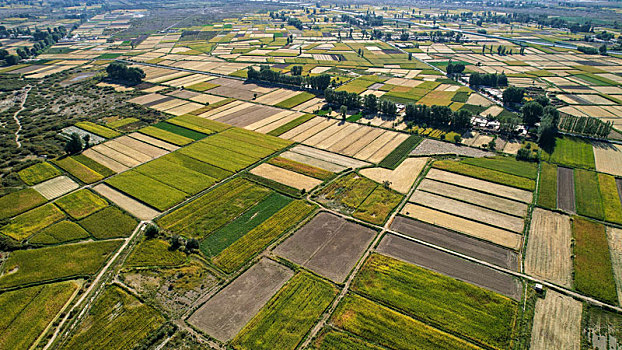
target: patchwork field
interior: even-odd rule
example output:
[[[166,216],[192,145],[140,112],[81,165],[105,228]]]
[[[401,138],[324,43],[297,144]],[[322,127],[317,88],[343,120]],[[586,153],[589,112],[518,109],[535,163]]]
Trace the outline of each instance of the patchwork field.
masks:
[[[621,145],[606,143],[594,143],[593,146],[595,165],[597,171],[611,174],[617,176],[622,176],[622,147]]]
[[[141,220],[151,220],[161,213],[157,211],[128,196],[127,196],[111,187],[104,184],[100,184],[92,188],[101,195]]]
[[[359,172],[364,176],[367,177],[379,183],[390,182],[389,187],[394,190],[403,194],[406,194],[425,166],[427,164],[428,158],[407,158],[398,166],[393,170],[381,168],[369,168],[363,169]]]

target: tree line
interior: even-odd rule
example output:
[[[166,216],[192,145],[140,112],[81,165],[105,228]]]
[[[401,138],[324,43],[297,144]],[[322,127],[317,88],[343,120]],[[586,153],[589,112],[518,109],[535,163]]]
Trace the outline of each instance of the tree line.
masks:
[[[290,85],[307,89],[318,90],[323,91],[331,84],[331,76],[327,74],[323,74],[315,76],[287,75],[277,71],[272,70],[269,65],[261,65],[259,71],[251,67],[248,68],[247,75],[247,80],[253,80]]]

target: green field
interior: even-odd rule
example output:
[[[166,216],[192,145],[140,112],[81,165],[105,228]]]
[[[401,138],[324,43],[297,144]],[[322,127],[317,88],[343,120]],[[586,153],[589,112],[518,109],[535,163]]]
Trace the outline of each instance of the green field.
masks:
[[[576,209],[578,214],[587,216],[601,220],[604,220],[604,214],[598,179],[597,173],[582,169],[575,169],[574,172]]]
[[[10,193],[4,196],[0,197],[0,220],[15,216],[46,202],[48,201],[35,190],[31,188],[27,188],[22,190]]]
[[[45,245],[62,243],[90,238],[89,233],[76,223],[70,221],[64,220],[45,228],[28,240],[32,244],[40,244]]]
[[[600,187],[600,191],[602,198],[604,216],[605,220],[613,223],[622,224],[622,204],[618,195],[617,187],[614,176],[601,173],[598,173],[598,180]]]
[[[337,88],[336,91],[346,91],[346,92],[359,94],[365,91],[370,86],[376,83],[376,81],[366,79],[362,78],[358,78],[351,81]]]
[[[273,153],[274,151],[273,149],[265,148],[262,146],[238,141],[238,140],[225,136],[221,134],[217,134],[204,140],[202,143],[216,147],[239,153],[250,157],[258,159],[263,158]]]
[[[402,161],[407,158],[409,153],[421,142],[422,138],[417,135],[411,135],[403,142],[390,153],[380,162],[379,161],[378,166],[389,169],[393,169],[397,168]]]
[[[158,311],[145,304],[118,286],[113,285],[106,288],[102,294],[97,298],[73,336],[61,349],[78,349],[82,350],[91,349],[95,350],[104,349],[133,349],[141,340],[164,324],[165,320]]]
[[[114,171],[95,161],[81,154],[79,155],[73,156],[72,158],[91,169],[100,174],[105,178],[106,177],[114,175],[115,173]]]
[[[280,237],[313,212],[315,207],[301,200],[297,200],[290,203],[275,214],[251,230],[228,247],[213,259],[214,264],[227,272],[232,272],[236,270],[265,248],[272,242]]]
[[[193,195],[209,187],[215,183],[216,179],[210,177],[203,174],[187,168],[180,164],[175,162],[170,162],[164,158],[159,158],[137,167],[133,170],[171,187],[184,192],[188,194]]]
[[[206,137],[207,134],[199,132],[183,127],[173,124],[169,123],[165,121],[166,122],[162,122],[152,125],[156,128],[182,136],[191,139],[195,141]]]
[[[87,189],[82,189],[69,194],[55,201],[55,204],[72,217],[77,220],[81,219],[91,214],[108,206],[108,201]]]
[[[378,185],[371,193],[357,208],[353,215],[353,217],[379,225],[382,224],[393,210],[394,208],[398,206],[404,196],[397,192],[380,185]]]
[[[42,162],[31,166],[18,172],[18,176],[28,185],[34,185],[55,177],[61,175],[61,172],[54,166],[47,162]]]
[[[535,181],[530,179],[509,174],[493,170],[483,168],[467,164],[462,162],[458,162],[450,160],[441,160],[433,163],[433,167],[436,168],[488,181],[508,186],[515,187],[529,191],[535,191]]]
[[[268,133],[268,135],[274,136],[278,136],[302,124],[315,117],[313,114],[306,114],[304,115],[299,117],[283,125],[276,128]]]
[[[236,172],[249,166],[259,160],[259,158],[255,158],[236,152],[213,146],[200,141],[178,151],[183,154],[201,161],[223,169],[230,172]]]
[[[160,211],[163,211],[182,201],[187,197],[186,193],[178,190],[165,184],[142,174],[133,169],[115,176],[107,180],[106,183],[119,190],[126,193],[155,208]]]
[[[336,327],[380,345],[393,349],[429,349],[433,350],[442,349],[454,350],[459,349],[476,349],[479,348],[455,337],[431,327],[419,321],[396,312],[362,297],[348,294],[341,302],[331,317],[331,321]]]
[[[350,174],[340,178],[333,182],[318,193],[317,196],[326,201],[336,203],[344,206],[353,212],[372,192],[377,187],[377,183],[355,173]]]
[[[113,252],[122,244],[121,240],[110,241],[92,242],[62,245],[30,250],[19,250],[10,254],[3,268],[5,273],[0,279],[0,288],[10,287],[77,276],[91,275],[97,272]]]
[[[230,126],[222,123],[205,118],[200,117],[188,114],[180,116],[174,118],[168,119],[167,122],[188,129],[194,130],[194,131],[208,135],[228,129]]]
[[[220,85],[207,82],[200,82],[187,87],[188,89],[200,92],[206,91],[213,88],[220,86]]]
[[[494,348],[511,348],[513,336],[514,319],[517,312],[517,303],[511,299],[482,288],[382,255],[374,254],[367,260],[352,284],[352,290],[360,293],[435,327],[477,343]]]
[[[269,160],[268,163],[282,168],[309,176],[315,178],[322,180],[326,180],[330,178],[335,174],[332,172],[302,163],[298,162],[285,158],[280,157],[276,157]]]
[[[107,122],[106,125],[111,128],[117,129],[140,121],[139,119],[133,117],[130,117],[126,118],[121,118],[111,121]]]
[[[147,126],[147,127],[140,129],[139,132],[144,134],[173,144],[179,146],[184,146],[194,141],[191,138],[185,137],[172,132],[167,131],[160,128],[156,128],[155,126]]]
[[[30,287],[0,294],[0,303],[3,307],[3,311],[0,317],[0,349],[29,349],[48,325],[57,315],[68,300],[79,286],[72,281]]]
[[[79,221],[79,224],[89,232],[97,239],[103,239],[127,237],[133,232],[138,223],[135,219],[117,208],[111,206],[89,216]]]
[[[71,157],[58,158],[60,159],[53,160],[53,163],[69,173],[83,182],[89,184],[102,180],[105,177],[102,175]]]
[[[49,203],[48,204],[38,207],[15,217],[4,226],[0,228],[0,233],[19,241],[27,238],[36,232],[64,218],[66,216],[56,205]]]
[[[618,301],[610,254],[604,225],[579,217],[575,217],[572,224],[574,244],[573,245],[574,285],[577,290],[605,302],[616,305]]]
[[[332,329],[329,331],[325,331],[317,337],[313,344],[313,349],[322,350],[383,350],[383,348],[374,345],[361,339],[344,332],[338,331]]]
[[[238,216],[268,195],[271,191],[249,181],[237,178],[218,187],[205,194],[186,205],[166,215],[158,220],[158,224],[163,228],[172,233],[194,238],[203,238]]]
[[[291,199],[276,193],[271,193],[267,197],[231,222],[211,234],[202,241],[200,247],[202,252],[207,256],[216,256],[229,246],[254,228],[273,215],[289,203]]]
[[[75,124],[75,126],[82,129],[87,131],[105,138],[114,138],[122,135],[120,133],[107,127],[100,125],[87,121],[82,121],[84,122],[79,122]]]
[[[595,169],[595,163],[593,149],[591,143],[582,140],[578,138],[567,137],[561,137],[556,139],[555,147],[552,154],[543,153],[543,158],[551,162],[570,167],[580,167],[590,169]]]
[[[165,266],[177,266],[183,264],[186,260],[185,254],[178,250],[173,251],[169,250],[170,243],[161,239],[154,238],[152,239],[143,239],[132,252],[127,259],[124,266],[129,267],[142,267]]]
[[[201,161],[183,154],[177,151],[178,152],[173,152],[163,156],[160,159],[182,166],[186,168],[202,174],[206,175],[211,178],[215,179],[219,181],[233,174],[231,172],[223,169],[203,162]]]
[[[539,182],[538,187],[538,205],[550,209],[557,209],[557,166],[553,164],[542,162],[541,165],[541,170]]]
[[[536,163],[527,162],[523,161],[519,161],[512,157],[497,156],[493,158],[468,158],[462,161],[464,163],[509,174],[534,180],[537,178],[538,168]]]
[[[290,109],[303,103],[310,100],[315,97],[315,95],[307,92],[303,92],[299,94],[284,100],[274,105],[276,107],[288,109]]]
[[[220,135],[228,137],[237,141],[247,143],[258,146],[271,149],[274,151],[276,151],[292,144],[293,142],[288,140],[282,139],[277,137],[259,133],[241,128],[231,128],[222,132]]]
[[[232,344],[235,349],[278,349],[282,350],[295,349],[299,343],[315,323],[317,319],[329,305],[337,293],[337,289],[330,284],[314,276],[304,273],[299,273],[291,279],[289,283],[278,292],[241,331],[233,341]]]

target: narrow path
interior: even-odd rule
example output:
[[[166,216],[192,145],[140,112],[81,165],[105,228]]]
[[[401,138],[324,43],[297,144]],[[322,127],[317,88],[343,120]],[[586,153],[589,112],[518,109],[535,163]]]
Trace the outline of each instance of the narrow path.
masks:
[[[13,118],[18,126],[18,128],[16,132],[15,133],[15,140],[17,147],[17,148],[21,148],[21,143],[19,140],[19,133],[22,129],[22,126],[20,121],[18,117],[17,117],[19,113],[23,110],[24,110],[24,106],[28,96],[29,91],[31,90],[31,86],[26,86],[22,91],[19,98],[21,98],[20,104],[20,108],[14,113]]]

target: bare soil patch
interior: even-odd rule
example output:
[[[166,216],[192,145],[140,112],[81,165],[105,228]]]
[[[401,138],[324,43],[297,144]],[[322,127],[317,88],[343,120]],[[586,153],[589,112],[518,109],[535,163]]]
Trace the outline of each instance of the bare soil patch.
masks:
[[[493,156],[493,153],[469,147],[464,145],[445,142],[428,139],[424,139],[410,154],[414,156],[441,155],[460,155],[472,157],[480,157]]]
[[[96,151],[92,148],[85,150],[82,154],[103,165],[108,168],[117,173],[127,170],[129,167],[114,160]]]
[[[151,220],[161,213],[151,208],[132,198],[127,196],[104,184],[100,184],[92,188],[97,192],[108,199],[140,220]]]
[[[322,160],[332,163],[340,165],[347,168],[357,168],[369,165],[369,163],[337,154],[322,150],[317,149],[302,145],[298,145],[291,149],[289,149],[293,152],[305,155]]]
[[[622,229],[611,227],[606,227],[608,242],[611,256],[611,260],[613,267],[614,277],[616,281],[616,285],[619,305],[622,305]]]
[[[304,189],[307,192],[322,183],[322,181],[311,177],[265,163],[264,163],[250,170],[251,173],[286,185],[300,190]]]
[[[379,183],[383,183],[385,181],[389,181],[390,183],[389,187],[401,193],[406,194],[414,182],[417,178],[427,162],[429,158],[406,158],[396,169],[392,170],[381,168],[367,168],[360,171],[361,174]]]
[[[573,169],[561,167],[558,167],[557,180],[557,198],[558,208],[565,211],[572,213],[576,213],[575,204],[575,197],[574,174]]]
[[[180,148],[179,147],[175,145],[166,142],[152,137],[150,136],[139,133],[133,133],[129,135],[132,138],[163,149],[171,152],[176,150]]]
[[[593,143],[593,147],[595,159],[595,163],[597,171],[607,173],[618,176],[622,176],[622,145],[598,142],[600,143]]]

